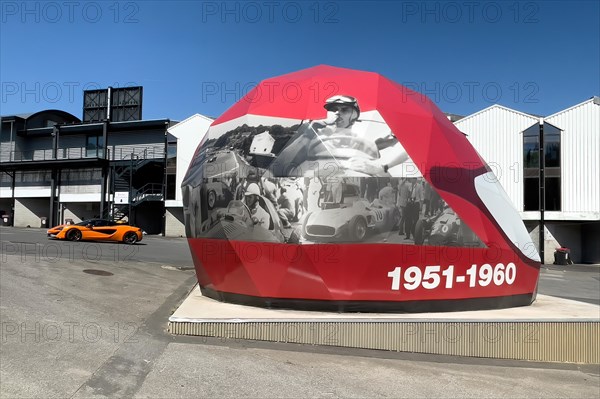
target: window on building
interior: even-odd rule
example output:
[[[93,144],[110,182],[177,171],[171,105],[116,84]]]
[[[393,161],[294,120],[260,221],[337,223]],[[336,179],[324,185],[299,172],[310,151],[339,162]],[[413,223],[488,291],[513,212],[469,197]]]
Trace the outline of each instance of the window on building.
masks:
[[[102,180],[102,173],[101,169],[80,168],[76,169],[63,169],[61,173],[61,183],[65,185],[82,185],[101,184]]]
[[[539,194],[539,148],[539,124],[535,124],[527,129],[523,133],[523,153],[524,175],[524,211],[535,211],[540,209]]]
[[[177,141],[173,142],[168,142],[167,147],[166,174],[166,200],[172,200],[176,199],[176,182],[177,148]]]
[[[544,148],[545,170],[545,210],[550,211],[561,211],[561,154],[560,129],[550,124],[544,123]]]
[[[544,166],[545,200],[545,210],[550,211],[559,211],[561,208],[561,189],[560,178],[561,174],[560,165],[560,129],[545,122],[543,126],[543,136],[544,162],[540,165],[540,131],[541,125],[536,124],[523,131],[524,196],[524,211],[540,211],[540,168]]]
[[[29,185],[32,186],[36,186],[51,185],[51,171],[46,170],[44,171],[17,171],[15,175],[15,181],[17,184],[21,184],[25,186]]]
[[[0,185],[4,186],[8,186],[9,185],[12,183],[12,175],[7,172],[8,173],[0,173]]]
[[[86,141],[86,157],[100,157],[102,154],[102,150],[104,146],[103,136],[99,135],[100,136],[87,136]]]

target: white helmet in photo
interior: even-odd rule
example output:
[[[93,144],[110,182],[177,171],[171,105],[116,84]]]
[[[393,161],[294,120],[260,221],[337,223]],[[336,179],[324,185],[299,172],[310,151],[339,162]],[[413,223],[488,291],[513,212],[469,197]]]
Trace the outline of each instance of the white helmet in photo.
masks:
[[[327,99],[325,103],[324,108],[329,111],[333,106],[338,105],[344,105],[353,107],[357,113],[356,119],[360,116],[360,110],[357,99],[351,96],[343,95],[336,95]]]
[[[246,196],[253,195],[261,195],[260,189],[257,183],[251,183],[247,188],[245,194]]]

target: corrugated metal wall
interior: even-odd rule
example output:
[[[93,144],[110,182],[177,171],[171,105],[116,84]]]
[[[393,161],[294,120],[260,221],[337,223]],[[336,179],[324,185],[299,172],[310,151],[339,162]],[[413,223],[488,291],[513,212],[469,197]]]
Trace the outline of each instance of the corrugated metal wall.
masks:
[[[12,153],[15,149],[15,142],[13,141],[4,141],[0,142],[0,162],[8,162],[12,159],[10,159],[11,151]]]
[[[521,132],[534,124],[539,123],[539,119],[499,106],[493,106],[474,115],[455,122],[455,126],[461,131],[468,135],[468,139],[487,163],[489,164],[518,211],[523,211],[523,145]]]
[[[563,131],[561,135],[561,165],[562,195],[562,212],[600,212],[600,107],[591,100],[579,105],[548,117],[545,121],[555,126]]]

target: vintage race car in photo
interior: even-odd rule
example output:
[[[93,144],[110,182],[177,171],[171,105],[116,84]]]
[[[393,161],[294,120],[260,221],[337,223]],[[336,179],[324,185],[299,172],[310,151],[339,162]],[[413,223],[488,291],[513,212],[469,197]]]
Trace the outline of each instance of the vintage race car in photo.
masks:
[[[134,244],[142,240],[143,236],[143,232],[140,228],[103,219],[89,219],[72,225],[64,224],[53,227],[47,231],[47,237],[72,241],[88,240],[95,241],[105,241],[122,242],[128,244]]]
[[[211,210],[216,207],[226,207],[229,202],[234,199],[230,187],[224,182],[218,179],[212,179],[213,181],[205,183],[207,196],[206,200],[208,209]]]
[[[481,242],[471,230],[463,223],[455,212],[451,208],[447,208],[432,217],[419,219],[416,224],[414,232],[415,244],[419,245],[450,246],[482,246]]]
[[[358,242],[362,241],[367,237],[368,233],[373,231],[382,232],[390,231],[398,224],[400,216],[396,206],[388,206],[376,201],[371,204],[365,200],[358,200],[351,204],[323,204],[322,209],[308,214],[305,217],[302,229],[302,237],[309,241],[327,242],[340,241]]]
[[[270,218],[269,226],[264,227],[254,221],[249,208],[243,201],[235,200],[231,201],[226,209],[220,209],[215,212],[205,221],[201,225],[198,237],[221,239],[252,241],[277,242],[285,242],[285,238],[282,230],[282,225],[276,210],[270,201],[261,195],[259,198],[259,206],[268,211]]]

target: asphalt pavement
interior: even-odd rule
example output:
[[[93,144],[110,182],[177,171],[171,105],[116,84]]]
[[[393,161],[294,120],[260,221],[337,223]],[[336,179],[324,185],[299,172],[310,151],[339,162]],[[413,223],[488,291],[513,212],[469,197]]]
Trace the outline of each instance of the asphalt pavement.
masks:
[[[42,229],[1,228],[0,301],[0,397],[313,397],[494,397],[498,398],[569,397],[600,397],[600,365],[547,364],[439,356],[195,337],[172,336],[166,332],[167,320],[196,282],[186,239],[148,236],[138,245],[132,247],[110,243],[67,243],[47,239]],[[540,292],[595,303],[599,302],[599,266],[543,267],[540,279]]]

